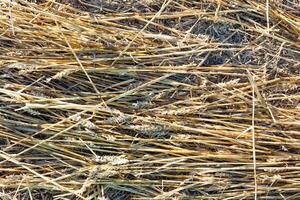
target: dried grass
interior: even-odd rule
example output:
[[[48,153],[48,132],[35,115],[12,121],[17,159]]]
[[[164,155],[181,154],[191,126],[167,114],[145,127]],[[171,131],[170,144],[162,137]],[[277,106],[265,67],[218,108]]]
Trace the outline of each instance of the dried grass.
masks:
[[[23,0],[1,0],[0,5],[0,110],[0,175],[1,199],[257,199],[299,199],[300,175],[299,93],[300,41],[300,1],[279,1],[221,0],[199,1],[193,0],[145,1],[90,1],[55,1],[31,2]]]

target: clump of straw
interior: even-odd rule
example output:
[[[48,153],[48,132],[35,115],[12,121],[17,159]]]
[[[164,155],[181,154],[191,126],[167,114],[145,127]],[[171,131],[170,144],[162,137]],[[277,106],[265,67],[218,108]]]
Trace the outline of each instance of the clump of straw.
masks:
[[[296,1],[210,0],[123,1],[119,0],[85,1],[81,0],[51,1],[1,0],[0,7],[0,172],[1,199],[190,199],[299,199],[299,163],[300,157],[299,116],[300,16],[300,6]]]

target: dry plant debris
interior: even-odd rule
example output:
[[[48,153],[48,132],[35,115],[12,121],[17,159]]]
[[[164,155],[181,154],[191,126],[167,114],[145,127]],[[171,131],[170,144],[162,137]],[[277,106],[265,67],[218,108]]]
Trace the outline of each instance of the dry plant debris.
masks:
[[[300,85],[300,5],[298,0],[206,0],[107,0],[95,1],[75,0],[49,1],[0,0],[0,175],[1,199],[196,199],[300,199]]]

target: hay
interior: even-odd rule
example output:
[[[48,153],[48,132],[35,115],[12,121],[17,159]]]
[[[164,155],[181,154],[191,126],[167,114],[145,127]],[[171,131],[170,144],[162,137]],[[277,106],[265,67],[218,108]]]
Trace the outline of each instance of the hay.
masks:
[[[59,1],[45,1],[31,2],[23,0],[1,0],[0,5],[0,143],[1,199],[257,199],[298,199],[300,183],[299,89],[300,43],[300,10],[299,1],[276,1],[224,0],[198,1],[194,0],[138,1]]]

